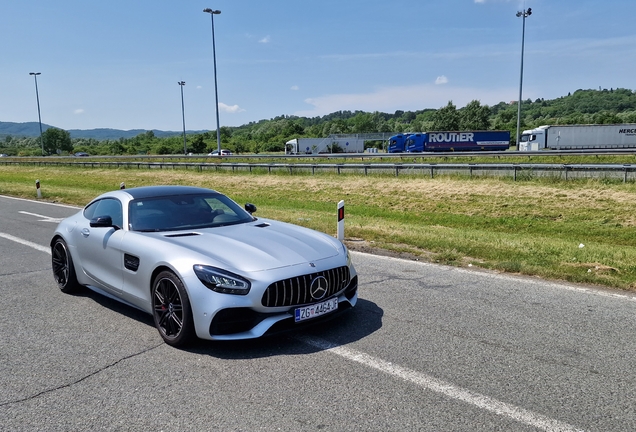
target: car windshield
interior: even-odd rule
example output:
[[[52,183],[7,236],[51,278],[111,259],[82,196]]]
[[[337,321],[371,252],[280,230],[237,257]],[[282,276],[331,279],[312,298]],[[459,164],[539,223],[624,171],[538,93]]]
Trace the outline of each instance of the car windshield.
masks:
[[[209,194],[200,194],[156,197],[132,200],[129,205],[129,226],[132,231],[151,232],[196,229],[215,227],[238,224],[255,220],[250,214],[229,198],[219,193],[211,193]]]

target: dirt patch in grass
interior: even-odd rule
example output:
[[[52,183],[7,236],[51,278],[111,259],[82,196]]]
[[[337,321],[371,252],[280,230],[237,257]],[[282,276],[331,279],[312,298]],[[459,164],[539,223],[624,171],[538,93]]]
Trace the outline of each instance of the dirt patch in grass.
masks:
[[[587,271],[591,273],[593,272],[597,274],[620,273],[619,269],[599,263],[569,263],[566,265],[577,268],[587,269]]]

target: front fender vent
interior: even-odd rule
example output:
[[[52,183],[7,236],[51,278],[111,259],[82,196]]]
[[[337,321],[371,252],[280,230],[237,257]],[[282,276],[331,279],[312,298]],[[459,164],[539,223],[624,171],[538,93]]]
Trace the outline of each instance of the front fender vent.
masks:
[[[138,270],[140,262],[140,259],[137,257],[126,253],[125,255],[124,253],[124,264],[125,268],[134,272]]]

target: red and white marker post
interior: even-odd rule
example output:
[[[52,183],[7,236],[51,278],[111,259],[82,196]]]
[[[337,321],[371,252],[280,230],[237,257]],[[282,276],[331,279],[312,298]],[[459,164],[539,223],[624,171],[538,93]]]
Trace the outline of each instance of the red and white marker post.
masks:
[[[338,240],[343,241],[344,241],[344,226],[345,228],[344,221],[345,213],[344,204],[344,200],[342,200],[338,203],[337,210],[338,219],[337,226],[337,236]]]

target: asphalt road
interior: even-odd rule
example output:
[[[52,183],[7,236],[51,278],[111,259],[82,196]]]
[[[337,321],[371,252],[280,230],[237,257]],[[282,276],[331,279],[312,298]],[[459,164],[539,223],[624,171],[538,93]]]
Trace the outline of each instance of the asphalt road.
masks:
[[[57,219],[73,214],[78,209],[0,196],[0,429],[10,431],[146,430],[151,431],[284,431],[293,430],[364,431],[526,431],[545,430],[636,431],[636,297],[624,293],[354,253],[353,258],[360,277],[360,303],[351,313],[320,327],[249,342],[219,343],[201,342],[185,351],[164,345],[149,316],[87,290],[79,295],[64,295],[57,289],[51,274],[48,243]]]

